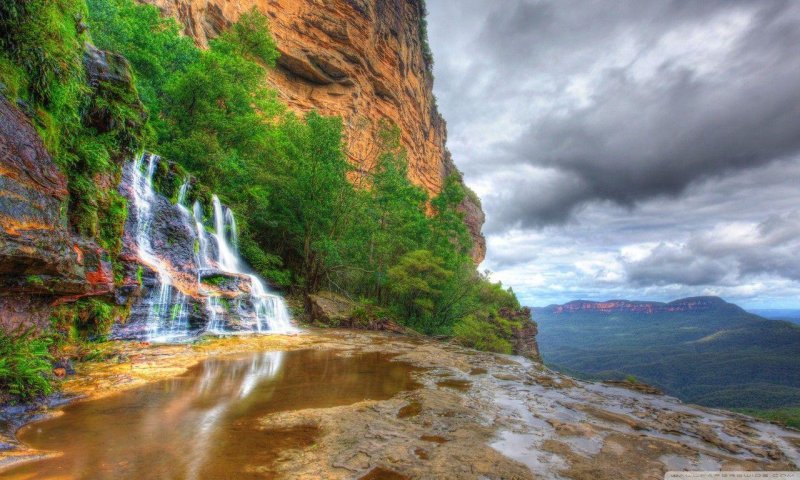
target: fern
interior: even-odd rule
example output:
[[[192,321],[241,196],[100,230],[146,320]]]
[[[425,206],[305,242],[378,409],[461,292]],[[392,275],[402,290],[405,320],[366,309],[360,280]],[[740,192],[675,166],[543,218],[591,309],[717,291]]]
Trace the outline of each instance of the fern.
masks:
[[[52,342],[50,338],[42,336],[36,336],[32,328],[11,333],[0,330],[0,392],[9,395],[16,400],[27,401],[52,392],[52,379],[50,375],[51,368],[49,347]]]

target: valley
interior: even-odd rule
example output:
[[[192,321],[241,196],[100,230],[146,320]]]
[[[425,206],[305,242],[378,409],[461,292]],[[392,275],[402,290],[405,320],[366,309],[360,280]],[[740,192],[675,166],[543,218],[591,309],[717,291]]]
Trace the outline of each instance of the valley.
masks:
[[[715,297],[696,297],[667,303],[618,301],[600,302],[572,302],[562,305],[534,309],[534,316],[540,327],[539,341],[545,362],[554,368],[587,378],[623,380],[632,375],[639,381],[652,385],[687,402],[722,408],[761,410],[792,409],[800,405],[800,327],[790,322],[765,319]]]

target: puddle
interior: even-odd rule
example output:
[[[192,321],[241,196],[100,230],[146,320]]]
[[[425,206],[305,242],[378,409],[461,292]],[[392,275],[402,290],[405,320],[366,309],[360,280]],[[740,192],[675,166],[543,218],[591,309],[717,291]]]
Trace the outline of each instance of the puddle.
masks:
[[[39,450],[61,452],[59,456],[19,466],[1,474],[6,479],[106,479],[175,478],[188,479],[223,478],[275,478],[269,471],[281,451],[312,446],[317,435],[316,428],[309,426],[268,430],[260,429],[258,419],[275,412],[346,405],[369,399],[382,401],[402,391],[419,388],[412,375],[417,369],[405,363],[392,361],[390,356],[379,352],[339,357],[335,351],[306,350],[290,352],[264,352],[243,357],[210,359],[192,368],[184,375],[97,400],[76,403],[63,408],[64,415],[24,427],[18,433],[19,440]]]
[[[416,416],[420,414],[422,410],[422,405],[417,401],[411,401],[410,403],[404,406],[398,411],[397,418],[401,419]]]
[[[454,379],[449,379],[447,380],[443,380],[436,382],[436,385],[440,387],[451,388],[461,392],[465,392],[469,390],[472,384],[472,382],[464,380]]]
[[[449,440],[439,435],[423,435],[419,438],[424,441],[429,442],[441,444],[447,443]]]
[[[379,467],[376,467],[369,472],[365,475],[359,478],[359,480],[410,480],[409,478],[396,472]]]

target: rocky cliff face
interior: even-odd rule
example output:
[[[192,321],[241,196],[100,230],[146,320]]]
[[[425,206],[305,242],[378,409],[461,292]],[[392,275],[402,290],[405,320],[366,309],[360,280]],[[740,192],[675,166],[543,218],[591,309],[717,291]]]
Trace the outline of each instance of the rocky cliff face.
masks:
[[[424,12],[421,0],[242,0],[234,2],[223,0],[139,0],[154,5],[184,23],[186,32],[202,45],[215,36],[244,12],[256,8],[271,18],[271,28],[281,54],[277,67],[268,79],[289,107],[299,112],[315,109],[325,115],[337,115],[343,118],[350,159],[362,174],[374,167],[380,143],[378,136],[381,120],[388,120],[398,125],[402,133],[402,141],[407,150],[411,180],[434,195],[440,191],[447,174],[457,171],[445,147],[446,124],[438,112],[432,90],[433,80],[420,33]],[[480,231],[484,218],[480,206],[468,197],[462,207],[475,244],[473,258],[479,263],[485,255],[485,241]]]
[[[113,278],[109,264],[105,260],[105,252],[93,243],[71,233],[66,218],[67,180],[51,159],[35,129],[21,111],[0,95],[0,327],[8,329],[33,326],[42,327],[48,323],[52,306],[84,296],[108,294],[113,290]]]

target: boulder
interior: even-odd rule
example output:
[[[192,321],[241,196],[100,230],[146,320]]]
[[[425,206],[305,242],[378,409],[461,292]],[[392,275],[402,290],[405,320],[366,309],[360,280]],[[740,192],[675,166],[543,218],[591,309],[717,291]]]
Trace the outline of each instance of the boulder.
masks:
[[[323,325],[335,327],[342,326],[348,326],[350,318],[354,310],[354,303],[348,299],[335,293],[327,291],[322,291],[315,294],[310,294],[306,296],[306,307],[312,321]]]
[[[251,290],[251,281],[248,276],[240,274],[235,274],[218,270],[205,270],[200,273],[200,282],[205,290],[213,291],[218,294],[225,296],[238,296],[244,293],[249,293]]]
[[[389,331],[400,334],[418,336],[419,334],[397,323],[381,314],[380,309],[375,307],[360,307],[350,300],[338,294],[327,291],[322,291],[315,294],[306,295],[306,307],[312,321],[325,326],[350,328],[364,330]]]
[[[138,142],[137,132],[141,132],[147,119],[147,111],[139,98],[133,82],[130,65],[125,57],[119,54],[100,50],[88,43],[85,48],[83,61],[88,84],[91,89],[92,100],[84,115],[84,122],[101,133],[116,131],[124,154],[130,154],[135,150]],[[122,110],[112,107],[117,104],[126,106]],[[120,111],[127,112],[121,115]]]

